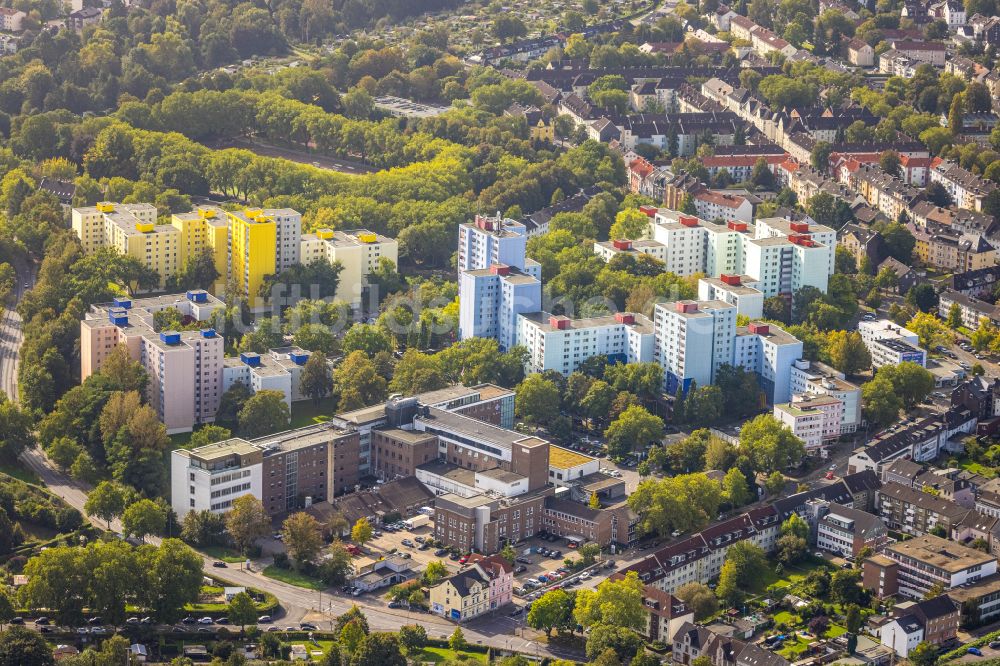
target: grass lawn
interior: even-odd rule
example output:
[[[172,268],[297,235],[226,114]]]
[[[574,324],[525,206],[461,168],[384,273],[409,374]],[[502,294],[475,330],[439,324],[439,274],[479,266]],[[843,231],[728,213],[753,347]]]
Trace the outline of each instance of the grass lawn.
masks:
[[[786,611],[782,611],[774,615],[774,619],[775,625],[784,624],[788,626],[796,626],[799,622],[798,616],[794,615],[790,612]]]
[[[314,590],[324,590],[328,587],[319,580],[310,576],[288,569],[282,569],[272,565],[267,567],[263,570],[263,574],[268,577],[288,584]]]
[[[187,448],[190,442],[192,432],[185,432],[183,433],[176,433],[172,435],[169,435],[171,442],[170,450]]]
[[[435,647],[426,647],[419,651],[408,655],[410,660],[417,663],[426,662],[440,663],[447,660],[456,658],[460,654],[466,655],[480,662],[485,663],[487,656],[483,653],[459,652],[447,648]]]
[[[39,485],[43,485],[40,478],[32,471],[15,462],[0,462],[0,472],[4,473],[12,477],[31,484]]]
[[[971,460],[966,457],[958,458],[957,466],[972,473],[979,474],[987,478],[994,478],[997,474],[996,470],[990,466],[986,466]]]
[[[781,649],[776,653],[792,661],[800,657],[808,650],[808,644],[821,639],[813,638],[806,638],[796,633],[795,640],[789,640],[785,641]],[[825,633],[823,634],[822,639],[831,639],[846,633],[846,628],[839,625],[831,624]]]
[[[232,549],[220,546],[210,546],[206,547],[201,547],[200,550],[211,557],[229,563],[241,563],[245,559],[239,552]]]
[[[292,404],[291,413],[291,428],[296,428],[303,427],[329,421],[332,415],[336,410],[335,402],[333,398],[328,398],[321,400],[318,405],[311,400],[298,401]]]
[[[788,588],[802,582],[811,571],[818,568],[823,569],[828,567],[822,564],[809,561],[805,561],[792,566],[785,567],[781,575],[776,574],[773,566],[769,566],[763,573],[750,587],[749,592],[757,595],[766,593],[769,588]]]

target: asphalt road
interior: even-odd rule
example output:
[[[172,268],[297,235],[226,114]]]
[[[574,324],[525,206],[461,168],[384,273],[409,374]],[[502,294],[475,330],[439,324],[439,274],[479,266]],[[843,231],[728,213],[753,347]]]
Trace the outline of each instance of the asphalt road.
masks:
[[[16,273],[15,287],[13,293],[13,301],[4,305],[0,325],[0,389],[13,401],[17,401],[17,369],[19,348],[23,339],[21,318],[14,309],[26,291],[24,284],[34,285],[35,277],[34,266],[21,261],[14,261],[14,266]]]
[[[282,626],[294,624],[307,619],[322,629],[329,629],[336,616],[345,612],[353,605],[359,606],[365,613],[372,628],[376,630],[395,631],[402,625],[417,623],[424,626],[430,636],[448,638],[457,625],[432,614],[411,612],[401,609],[388,609],[384,600],[371,595],[352,598],[331,590],[322,593],[301,588],[268,578],[256,571],[248,571],[231,564],[225,569],[213,568],[213,557],[203,556],[205,574],[223,578],[235,585],[251,587],[273,594],[281,604],[282,611],[274,616],[275,622]],[[533,640],[535,632],[523,629],[521,622],[507,615],[513,608],[508,607],[499,612],[484,616],[461,626],[469,643],[491,646],[498,649],[559,658],[580,659],[580,653],[557,648],[550,648],[547,644]],[[38,474],[49,490],[82,512],[86,499],[87,486],[68,477],[51,467],[43,452],[37,448],[22,453],[22,459],[31,470]],[[121,523],[115,519],[110,528],[121,533]],[[150,538],[150,543],[158,543],[160,539]]]
[[[206,143],[210,148],[217,149],[234,148],[248,150],[259,156],[285,159],[299,163],[310,165],[323,169],[355,175],[373,172],[375,169],[363,162],[342,158],[334,158],[285,147],[277,146],[257,140],[251,141],[241,138],[235,138]]]

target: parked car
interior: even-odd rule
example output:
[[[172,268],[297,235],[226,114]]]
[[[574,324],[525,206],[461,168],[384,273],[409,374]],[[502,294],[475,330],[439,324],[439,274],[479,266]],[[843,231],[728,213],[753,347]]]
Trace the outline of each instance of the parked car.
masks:
[[[409,547],[414,547],[414,542],[407,538],[408,539],[404,539],[401,541],[402,545]]]
[[[271,616],[267,615],[263,615],[259,617],[257,623],[262,624],[270,623],[273,621],[272,620]]]
[[[212,562],[212,566],[216,568],[227,568],[227,564],[223,561],[217,560]]]
[[[435,551],[434,554],[437,557],[442,557],[448,555],[448,550],[444,548],[440,548]]]
[[[310,623],[302,622],[299,626],[300,630],[313,631],[317,631],[318,627],[315,625]]]
[[[215,619],[215,624],[220,625],[225,625],[229,624],[229,618],[227,617],[222,617]]]
[[[516,564],[517,563],[524,564],[531,564],[532,562],[531,560],[525,557],[519,557],[515,559]]]
[[[562,558],[562,552],[558,550],[550,552],[550,557],[555,559]]]
[[[991,641],[988,645],[991,649],[996,649],[1000,648],[1000,640],[993,640],[995,641]]]
[[[46,625],[50,624],[49,618],[43,616],[36,619],[35,622],[36,625]]]
[[[100,616],[96,616],[88,619],[86,621],[88,624],[93,625],[100,624],[102,620]]]
[[[153,618],[152,618],[148,616],[146,617],[145,617],[140,620],[140,624],[145,625],[152,625],[154,622]]]
[[[182,624],[192,624],[196,623],[196,619],[191,616],[187,616],[181,620]]]
[[[967,653],[976,656],[983,656],[982,653],[980,649],[975,647],[971,647],[967,648]]]
[[[388,603],[388,608],[395,609],[404,607],[402,603],[398,601],[392,601]]]
[[[16,625],[24,625],[25,623],[24,619],[22,617],[16,616],[18,617],[11,618],[9,622],[9,624]]]
[[[200,618],[198,621],[199,624],[205,625],[209,625],[213,624],[213,619],[210,617],[205,616],[207,617]]]

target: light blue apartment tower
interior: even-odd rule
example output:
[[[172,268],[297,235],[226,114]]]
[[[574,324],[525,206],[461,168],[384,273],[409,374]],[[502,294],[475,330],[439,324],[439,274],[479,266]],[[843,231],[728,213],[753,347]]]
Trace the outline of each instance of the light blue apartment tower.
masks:
[[[492,218],[477,215],[474,221],[459,226],[458,265],[459,299],[460,303],[459,334],[461,339],[480,337],[496,339],[502,349],[506,350],[516,344],[517,314],[541,311],[541,266],[536,262],[526,258],[526,230],[524,225],[513,220],[502,218],[499,214]]]

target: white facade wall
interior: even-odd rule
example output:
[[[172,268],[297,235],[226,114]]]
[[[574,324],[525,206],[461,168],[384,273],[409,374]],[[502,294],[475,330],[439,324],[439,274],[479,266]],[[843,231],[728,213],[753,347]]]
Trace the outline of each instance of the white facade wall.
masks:
[[[224,513],[231,507],[233,500],[245,495],[263,496],[263,483],[262,464],[255,464],[240,468],[231,468],[215,471],[210,471],[190,464],[190,458],[180,450],[176,450],[171,453],[171,505],[179,519],[183,519],[187,512],[209,510],[218,514]]]

